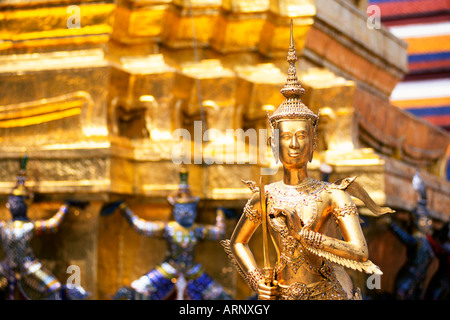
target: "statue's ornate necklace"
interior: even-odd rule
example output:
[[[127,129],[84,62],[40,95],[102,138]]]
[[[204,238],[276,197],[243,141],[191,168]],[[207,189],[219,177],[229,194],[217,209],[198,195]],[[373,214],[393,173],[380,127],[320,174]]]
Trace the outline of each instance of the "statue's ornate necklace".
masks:
[[[304,218],[303,213],[304,207],[311,206],[311,214],[308,220],[304,221],[305,226],[309,227],[313,224],[317,217],[317,203],[322,201],[320,194],[323,189],[327,187],[327,183],[322,181],[316,180],[310,178],[301,184],[295,185],[287,185],[280,181],[269,185],[268,196],[268,204],[278,207],[288,207],[296,210],[302,220]],[[270,219],[276,221],[276,219]]]

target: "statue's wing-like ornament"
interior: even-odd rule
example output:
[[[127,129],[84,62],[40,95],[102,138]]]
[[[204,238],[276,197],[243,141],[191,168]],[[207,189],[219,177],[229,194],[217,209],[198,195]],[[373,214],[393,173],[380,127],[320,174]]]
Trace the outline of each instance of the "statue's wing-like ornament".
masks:
[[[255,182],[251,180],[246,180],[242,179],[241,181],[245,184],[247,185],[247,186],[252,192],[253,193],[259,192],[259,189],[256,183],[257,182]]]
[[[323,250],[322,250],[308,246],[304,247],[310,252],[331,262],[351,269],[370,274],[379,274],[379,275],[383,274],[379,267],[369,260],[363,262],[341,257]]]
[[[355,181],[356,177],[346,178],[335,181],[332,185],[333,188],[344,190],[349,194],[354,197],[360,199],[374,215],[379,216],[383,215],[387,213],[393,213],[396,211],[388,207],[382,207],[378,206],[363,187],[359,183]]]

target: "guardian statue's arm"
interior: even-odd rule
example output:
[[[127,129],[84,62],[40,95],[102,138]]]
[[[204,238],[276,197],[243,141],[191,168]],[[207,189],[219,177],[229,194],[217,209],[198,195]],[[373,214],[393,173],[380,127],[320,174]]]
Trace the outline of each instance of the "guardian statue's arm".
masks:
[[[65,204],[61,205],[59,209],[56,214],[49,219],[43,220],[38,220],[34,221],[34,225],[35,231],[37,234],[48,233],[52,233],[56,232],[63,220],[68,211],[69,206],[66,202]]]
[[[220,209],[217,209],[216,221],[215,225],[207,225],[203,226],[202,231],[203,235],[203,239],[207,240],[216,241],[223,239],[225,236],[225,228],[224,215],[223,210],[219,208]]]
[[[140,234],[151,237],[162,237],[166,226],[166,223],[159,221],[148,221],[141,218],[136,215],[125,203],[121,203],[119,207],[121,212],[129,223],[133,228],[134,230]]]

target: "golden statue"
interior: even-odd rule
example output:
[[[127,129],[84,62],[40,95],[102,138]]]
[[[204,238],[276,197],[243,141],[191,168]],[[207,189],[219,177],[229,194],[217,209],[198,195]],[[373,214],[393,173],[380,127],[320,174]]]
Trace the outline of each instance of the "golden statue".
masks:
[[[350,196],[360,198],[372,212],[377,215],[393,211],[388,207],[383,208],[376,205],[364,189],[352,178],[342,179],[333,183],[313,179],[308,176],[307,165],[312,159],[317,142],[317,126],[319,117],[303,104],[300,98],[304,91],[297,78],[295,63],[297,59],[293,38],[291,21],[291,37],[287,60],[289,64],[287,81],[281,92],[286,99],[269,118],[272,133],[269,141],[276,161],[281,161],[283,168],[283,180],[264,186],[261,179],[260,186],[251,181],[244,181],[254,193],[249,199],[230,239],[222,241],[222,245],[237,269],[261,300],[336,300],[361,299],[360,289],[354,290],[352,282],[344,267],[372,274],[382,274],[381,270],[368,259],[368,248],[360,224],[357,207]],[[259,268],[248,244],[258,226],[262,225],[263,241],[264,267]],[[275,266],[271,268],[268,253],[268,234],[275,247],[277,259]]]

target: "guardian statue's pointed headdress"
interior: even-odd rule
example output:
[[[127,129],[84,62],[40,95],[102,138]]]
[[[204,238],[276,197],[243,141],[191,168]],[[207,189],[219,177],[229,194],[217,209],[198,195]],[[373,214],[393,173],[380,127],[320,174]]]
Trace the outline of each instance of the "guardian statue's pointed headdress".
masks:
[[[168,201],[173,205],[173,214],[176,221],[178,223],[182,226],[187,228],[190,227],[194,224],[197,214],[197,206],[200,199],[199,197],[192,195],[188,181],[188,172],[186,167],[183,164],[179,174],[180,178],[180,182],[179,187],[176,193],[168,197]]]
[[[13,189],[11,193],[11,195],[16,196],[21,196],[27,199],[31,199],[32,197],[32,193],[28,191],[25,185],[26,177],[26,170],[28,159],[28,157],[25,153],[20,160],[20,169],[16,179],[16,185]]]
[[[28,206],[33,202],[34,194],[27,189],[25,185],[26,177],[26,170],[28,159],[27,155],[25,153],[20,160],[20,169],[16,179],[16,184],[8,197],[8,201],[6,205],[10,211],[14,220],[27,220],[27,210]]]
[[[282,104],[273,113],[269,118],[269,121],[272,128],[277,128],[277,123],[282,120],[299,119],[303,119],[310,120],[315,130],[318,122],[319,116],[310,110],[301,100],[301,95],[304,94],[305,90],[298,81],[296,69],[297,54],[296,53],[294,41],[292,20],[291,19],[290,41],[290,45],[287,56],[287,60],[289,65],[287,80],[284,86],[281,90],[281,92],[285,98]]]
[[[187,168],[183,164],[179,173],[180,182],[179,187],[176,193],[168,197],[169,202],[173,205],[177,203],[196,203],[200,201],[199,197],[192,195],[189,184],[188,183],[188,173]]]

